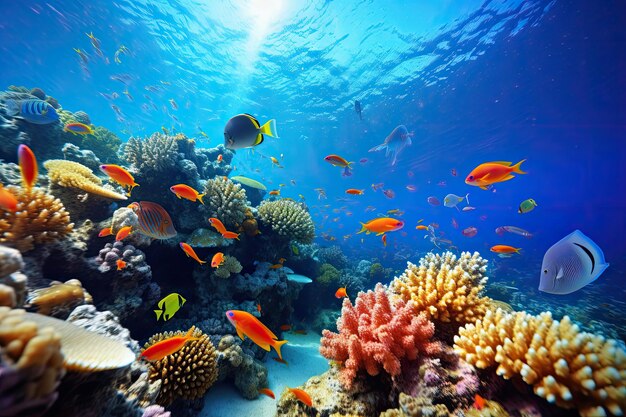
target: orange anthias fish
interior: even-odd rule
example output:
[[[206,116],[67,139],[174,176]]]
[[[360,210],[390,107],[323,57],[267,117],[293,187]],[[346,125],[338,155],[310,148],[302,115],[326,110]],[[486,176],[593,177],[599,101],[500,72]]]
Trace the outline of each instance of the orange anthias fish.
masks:
[[[312,400],[309,394],[304,391],[304,390],[296,388],[293,388],[287,387],[288,390],[295,395],[298,400],[304,404],[310,407],[312,407]]]
[[[479,187],[486,190],[489,185],[496,183],[507,181],[515,177],[511,173],[526,174],[526,172],[521,171],[521,164],[525,161],[525,159],[514,165],[509,162],[499,161],[484,163],[472,170],[465,180],[466,184]]]
[[[355,195],[362,195],[364,194],[364,190],[360,189],[347,189],[346,192],[346,194]]]
[[[381,239],[383,244],[384,244],[385,248],[387,245],[387,235],[385,234],[383,234]]]
[[[105,237],[109,236],[113,234],[113,230],[112,227],[108,227],[110,228],[105,228],[100,231],[98,235],[98,237]]]
[[[206,194],[201,194],[193,188],[185,184],[176,184],[178,185],[171,186],[170,189],[179,199],[184,198],[194,202],[197,201],[204,205],[203,198]]]
[[[17,210],[17,206],[18,202],[16,197],[10,191],[6,189],[0,184],[0,209],[5,210],[10,212],[14,212]]]
[[[37,180],[38,174],[38,169],[37,162],[35,156],[33,152],[28,146],[21,144],[18,148],[18,157],[19,165],[23,183],[25,188],[29,189],[33,187]]]
[[[279,327],[279,329],[282,331],[287,331],[291,329],[291,325],[287,324],[284,324]]]
[[[213,227],[222,235],[227,232],[226,228],[220,220],[216,218],[209,218],[208,220]]]
[[[222,154],[219,154],[217,158],[217,162],[220,163],[222,162],[223,158]]]
[[[105,164],[100,166],[100,170],[109,176],[111,179],[124,187],[129,188],[129,196],[135,186],[140,186],[134,181],[134,177],[124,168],[118,165],[112,164]]]
[[[260,313],[262,313],[262,309],[260,303],[257,303],[257,311]]]
[[[325,157],[324,160],[335,166],[336,166],[344,168],[343,176],[348,176],[352,175],[351,166],[354,162],[349,162],[345,159],[337,155],[332,154]]]
[[[185,336],[174,336],[156,343],[145,350],[141,353],[140,357],[145,358],[149,361],[157,361],[163,359],[164,357],[175,353],[183,347],[187,342],[192,341],[199,340],[199,338],[193,337],[191,336],[193,332],[194,328],[192,327]]]
[[[221,233],[222,237],[226,238],[227,239],[235,239],[239,240],[239,233],[228,231],[224,231],[226,232]]]
[[[116,262],[117,269],[118,271],[123,269],[126,268],[127,264],[128,263],[122,260],[123,259],[118,259]]]
[[[115,238],[116,240],[117,241],[121,241],[127,237],[131,232],[132,231],[132,227],[130,226],[124,226],[126,227],[122,227],[117,233]]]
[[[270,351],[272,346],[276,351],[280,359],[282,359],[281,348],[288,341],[286,340],[279,341],[276,335],[264,325],[261,321],[251,314],[245,311],[237,310],[228,310],[226,314],[227,319],[234,325],[238,335],[243,341],[247,335],[255,344],[256,344],[266,351]]]
[[[473,404],[476,409],[481,410],[484,408],[485,404],[485,399],[479,395],[477,394],[476,393],[474,404]]]
[[[275,196],[279,196],[280,194],[280,190],[271,190],[269,193],[269,195]]]
[[[224,254],[221,252],[217,252],[213,257],[211,262],[211,266],[214,268],[218,268],[223,264],[224,260]]]
[[[279,263],[277,264],[272,265],[268,268],[273,269],[279,269],[283,267],[282,263]]]
[[[362,227],[360,231],[357,234],[365,232],[366,234],[375,233],[378,235],[381,235],[387,232],[395,231],[400,230],[404,226],[404,222],[400,220],[386,217],[374,219],[366,223],[361,223]]]
[[[419,224],[421,225],[417,225],[416,228],[418,230],[428,230],[428,227],[425,225]]]
[[[190,257],[196,261],[201,264],[203,264],[207,263],[207,262],[200,259],[192,247],[186,243],[180,241],[179,245],[188,257]]]
[[[514,253],[520,253],[521,248],[516,248],[511,246],[505,245],[495,245],[490,248],[491,251],[497,253],[509,254]]]
[[[273,399],[275,399],[275,395],[272,390],[271,390],[268,388],[263,388],[258,390],[259,394],[263,394]]]
[[[338,289],[335,294],[335,297],[339,299],[340,298],[344,298],[348,297],[347,293],[347,289],[346,287],[342,287]]]

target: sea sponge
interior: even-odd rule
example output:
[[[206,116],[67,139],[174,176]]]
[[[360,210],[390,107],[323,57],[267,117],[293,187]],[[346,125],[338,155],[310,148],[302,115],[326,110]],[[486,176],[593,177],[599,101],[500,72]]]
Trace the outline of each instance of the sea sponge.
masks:
[[[507,313],[502,310],[493,311],[488,310],[483,319],[462,327],[454,340],[454,350],[469,363],[481,369],[497,365],[496,373],[506,379],[519,377],[533,388],[537,395],[561,407],[577,409],[582,417],[593,417],[610,415],[621,416],[626,409],[626,346],[618,341],[583,332],[566,316],[559,321],[553,320],[550,312],[534,316],[525,312]]]
[[[76,162],[64,160],[46,160],[43,165],[48,171],[48,176],[52,183],[65,187],[77,188],[86,192],[108,198],[126,201],[127,197],[102,186],[102,180],[98,177],[87,167]]]
[[[224,258],[224,262],[219,268],[215,269],[214,274],[216,277],[224,279],[229,278],[231,274],[236,273],[234,274],[240,273],[243,268],[241,264],[235,257],[226,255]]]
[[[175,136],[171,136],[158,133],[154,133],[148,138],[143,139],[135,137],[131,137],[123,147],[123,154],[122,158],[134,166],[135,169],[145,175],[164,171],[175,166],[178,158],[178,145]]]
[[[26,189],[14,186],[8,186],[7,189],[14,194],[18,201],[17,211],[13,212],[5,211],[0,212],[0,243],[14,247],[22,252],[29,251],[39,244],[50,243],[60,239],[69,234],[73,228],[69,215],[60,200],[38,188]]]
[[[149,380],[153,381],[160,380],[162,384],[160,392],[156,402],[160,405],[168,407],[175,399],[179,398],[191,400],[201,398],[217,379],[217,353],[208,336],[198,329],[193,329],[192,336],[200,339],[188,342],[178,351],[159,360],[150,362]],[[174,336],[183,336],[188,332],[182,331],[155,334],[145,343],[144,350],[158,342]]]
[[[205,205],[209,210],[210,216],[220,219],[227,229],[232,231],[236,229],[238,225],[242,223],[245,218],[245,214],[248,209],[248,204],[245,191],[240,184],[235,183],[226,177],[217,177],[206,181],[204,189],[206,195],[204,199]]]
[[[51,282],[49,287],[33,290],[29,295],[29,304],[36,308],[38,313],[46,315],[58,317],[61,315],[68,315],[76,307],[86,303],[91,304],[93,301],[91,296],[82,286],[81,282],[75,279],[71,279],[63,283],[56,281]]]
[[[45,326],[41,326],[29,320],[22,310],[13,310],[6,307],[0,307],[0,351],[2,355],[0,362],[0,397],[2,401],[2,409],[0,413],[7,416],[18,415],[39,416],[57,399],[57,388],[61,379],[65,373],[63,366],[63,356],[61,352],[61,342],[59,334],[52,328]],[[14,385],[9,390],[7,386]]]
[[[325,263],[320,266],[320,274],[315,281],[324,286],[334,285],[339,282],[341,275],[338,269],[329,263]]]
[[[465,251],[458,257],[451,252],[446,252],[441,255],[429,253],[419,261],[419,266],[408,262],[406,271],[399,277],[394,279],[390,285],[390,291],[405,301],[412,300],[417,313],[425,311],[433,320],[443,322],[454,322],[461,323],[472,322],[482,317],[488,308],[489,298],[481,295],[488,278],[484,276],[487,262],[476,251],[473,255]]]
[[[315,235],[315,227],[312,218],[306,209],[300,204],[292,200],[284,199],[273,201],[264,200],[258,208],[258,212],[261,222],[270,227],[276,234],[289,240],[294,240],[301,243],[311,243]]]
[[[338,334],[324,329],[322,335],[320,353],[326,358],[343,363],[340,373],[340,380],[346,388],[351,388],[358,372],[363,370],[373,377],[383,371],[392,376],[400,375],[402,361],[411,361],[417,359],[419,354],[432,355],[440,351],[441,347],[438,343],[429,341],[434,334],[434,324],[427,319],[425,314],[416,315],[411,301],[407,302],[401,299],[391,300],[384,286],[378,283],[373,291],[359,293],[353,306],[348,298],[343,300],[342,314],[337,322]]]

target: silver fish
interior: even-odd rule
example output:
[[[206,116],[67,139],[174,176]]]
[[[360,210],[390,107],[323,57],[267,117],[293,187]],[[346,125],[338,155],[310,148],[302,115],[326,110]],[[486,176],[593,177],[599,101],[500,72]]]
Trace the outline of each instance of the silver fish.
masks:
[[[497,228],[496,228],[495,232],[499,235],[503,235],[506,232],[515,234],[528,238],[532,238],[533,234],[525,230],[515,226],[501,226]]]
[[[403,125],[399,125],[388,136],[383,143],[370,149],[369,152],[376,152],[384,150],[386,151],[385,157],[389,157],[391,153],[392,160],[391,165],[396,165],[398,155],[408,146],[412,145],[411,137],[415,134],[413,132],[409,132],[407,128]]]
[[[444,197],[443,204],[445,207],[452,208],[457,208],[458,211],[458,209],[457,205],[464,199],[465,199],[469,205],[469,201],[468,198],[469,196],[469,192],[465,197],[454,195],[456,194],[449,194]]]
[[[556,243],[547,250],[544,256],[541,270],[539,290],[553,294],[568,294],[576,291],[597,279],[609,265],[605,262],[604,255],[599,246],[577,229]]]

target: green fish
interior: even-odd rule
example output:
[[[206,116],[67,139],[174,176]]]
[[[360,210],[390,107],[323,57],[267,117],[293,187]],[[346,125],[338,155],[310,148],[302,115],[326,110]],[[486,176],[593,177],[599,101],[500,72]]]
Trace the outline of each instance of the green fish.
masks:
[[[159,301],[158,306],[160,310],[154,310],[158,321],[161,316],[163,316],[163,320],[166,321],[172,318],[175,313],[183,306],[186,301],[186,299],[177,293],[171,293]]]
[[[522,214],[527,213],[533,210],[537,205],[537,203],[533,200],[535,199],[528,199],[522,202],[521,202],[518,209],[518,213]]]
[[[298,247],[293,244],[292,243],[291,247],[293,254],[297,256],[299,255],[299,251]]]

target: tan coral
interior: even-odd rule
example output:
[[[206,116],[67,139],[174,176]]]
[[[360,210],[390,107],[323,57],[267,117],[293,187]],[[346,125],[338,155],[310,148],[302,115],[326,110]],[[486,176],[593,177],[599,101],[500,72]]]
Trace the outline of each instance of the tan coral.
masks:
[[[232,273],[236,274],[240,273],[243,268],[240,262],[234,256],[225,255],[223,264],[219,268],[215,269],[214,274],[216,277],[224,279],[229,278]]]
[[[37,245],[53,242],[69,234],[73,230],[73,225],[70,221],[70,217],[60,200],[38,188],[26,189],[14,186],[7,187],[15,195],[18,201],[17,210],[13,212],[6,211],[0,212],[0,242],[24,252],[31,250]]]
[[[409,262],[406,271],[399,277],[394,279],[390,286],[390,291],[406,301],[412,300],[418,313],[424,311],[433,319],[443,322],[454,322],[461,323],[472,322],[482,317],[488,308],[489,298],[481,295],[488,277],[484,276],[487,262],[477,253],[464,252],[458,257],[450,252],[446,252],[441,255],[429,254],[419,260],[419,265],[415,265]]]
[[[461,328],[455,339],[455,351],[468,362],[482,369],[497,365],[496,373],[506,379],[519,377],[534,388],[537,395],[564,408],[576,408],[583,417],[604,416],[608,413],[620,417],[626,409],[626,348],[622,342],[583,332],[567,316],[556,322],[548,312],[535,316],[523,312],[507,313],[501,310],[494,312],[489,310],[483,319]]]
[[[248,209],[248,203],[245,191],[240,184],[235,183],[226,177],[217,177],[206,181],[204,189],[206,196],[204,199],[205,205],[208,209],[211,217],[219,218],[228,230],[236,230],[237,225],[242,223],[245,218],[245,214]]]
[[[51,282],[49,287],[33,290],[29,296],[29,304],[37,308],[37,312],[41,314],[54,316],[59,313],[66,312],[68,313],[76,307],[88,303],[92,303],[92,297],[82,286],[80,280],[72,279],[63,283],[56,281]]]
[[[188,342],[178,351],[159,360],[150,362],[150,370],[149,377],[150,381],[160,380],[162,384],[157,401],[158,405],[169,406],[175,399],[180,398],[191,400],[201,398],[217,379],[217,353],[208,336],[198,329],[194,329],[192,336],[200,339]],[[173,336],[184,336],[187,332],[182,331],[160,333],[152,336],[143,348],[145,349],[158,342]]]
[[[442,404],[433,405],[431,400],[426,397],[413,397],[404,393],[400,393],[399,398],[399,408],[395,409],[391,409],[381,413],[379,417],[450,417],[451,415],[446,406]]]
[[[102,186],[102,180],[94,174],[88,167],[76,162],[64,160],[46,160],[43,165],[48,171],[48,176],[51,182],[60,186],[80,189],[80,190],[103,197],[119,200],[126,200],[127,197],[112,190]]]
[[[315,236],[315,227],[312,219],[308,211],[301,204],[289,199],[283,199],[279,200],[273,201],[264,200],[258,208],[259,217],[262,223],[270,227],[274,233],[288,240],[294,240],[301,243],[311,243]]]

